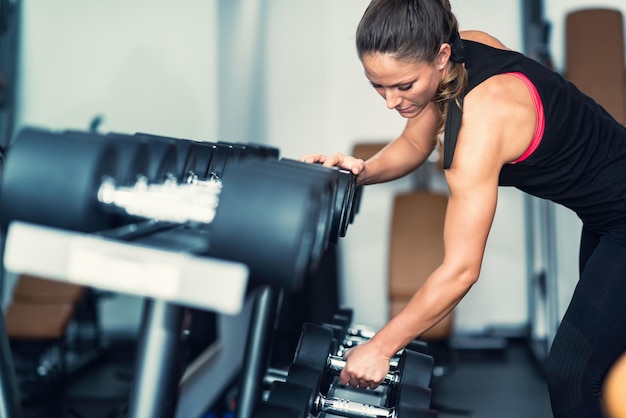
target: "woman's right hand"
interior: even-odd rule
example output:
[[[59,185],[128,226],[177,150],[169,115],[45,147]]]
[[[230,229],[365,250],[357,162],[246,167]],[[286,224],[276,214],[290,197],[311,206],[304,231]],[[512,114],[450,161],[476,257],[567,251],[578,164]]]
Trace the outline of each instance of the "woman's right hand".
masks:
[[[360,159],[340,153],[335,153],[331,155],[317,154],[309,154],[300,158],[300,161],[308,163],[320,163],[327,167],[332,167],[336,166],[340,168],[351,172],[355,175],[361,174],[365,168],[365,164],[364,160]]]

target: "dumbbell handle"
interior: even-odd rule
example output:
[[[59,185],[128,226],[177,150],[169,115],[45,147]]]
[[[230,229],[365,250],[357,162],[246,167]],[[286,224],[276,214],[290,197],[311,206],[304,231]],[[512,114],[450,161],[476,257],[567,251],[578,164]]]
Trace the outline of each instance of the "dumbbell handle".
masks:
[[[338,374],[342,371],[346,364],[346,360],[340,357],[330,355],[332,356],[328,356],[327,367],[331,372]],[[397,373],[389,373],[384,377],[383,383],[389,385],[394,385],[399,383],[400,378]]]
[[[390,369],[394,370],[398,368],[399,362],[399,356],[402,354],[403,350],[400,350],[395,356],[390,359]],[[337,351],[337,355],[341,358],[345,352],[349,349],[357,346],[356,343],[355,345],[341,346],[340,347]]]
[[[387,408],[370,405],[337,398],[328,398],[320,394],[316,397],[314,406],[316,414],[323,412],[350,418],[396,418],[396,414],[394,409]]]
[[[356,326],[354,327],[350,327],[347,331],[347,335],[366,339],[370,339],[375,335],[376,331],[373,329],[368,328],[364,327]]]

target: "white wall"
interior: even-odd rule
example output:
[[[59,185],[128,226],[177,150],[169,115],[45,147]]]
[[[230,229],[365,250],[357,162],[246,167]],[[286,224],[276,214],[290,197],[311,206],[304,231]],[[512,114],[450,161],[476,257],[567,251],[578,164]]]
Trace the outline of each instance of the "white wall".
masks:
[[[215,2],[200,0],[187,0],[184,8],[176,3],[162,0],[106,1],[57,0],[59,1],[23,1],[23,22],[19,124],[34,124],[54,128],[69,128],[86,129],[94,115],[104,116],[103,131],[135,132],[140,131],[190,138],[214,137],[217,132],[217,81],[214,62],[217,47]]]

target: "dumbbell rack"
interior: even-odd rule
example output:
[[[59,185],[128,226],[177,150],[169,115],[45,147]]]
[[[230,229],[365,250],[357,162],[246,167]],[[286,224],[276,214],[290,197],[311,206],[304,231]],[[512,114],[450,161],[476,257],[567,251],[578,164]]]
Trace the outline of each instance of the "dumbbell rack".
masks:
[[[244,147],[215,143],[201,145],[192,141],[151,135],[98,134],[72,131],[56,132],[27,127],[16,136],[2,180],[1,226],[6,233],[5,266],[10,271],[145,297],[134,384],[129,407],[129,417],[172,417],[177,407],[182,372],[177,361],[185,306],[229,315],[242,311],[247,291],[252,293],[253,306],[242,373],[238,418],[247,418],[258,397],[261,378],[267,365],[281,288],[299,288],[307,273],[315,270],[327,246],[343,236],[357,209],[355,179],[351,173],[292,160],[278,159],[277,150],[258,149],[243,160]],[[259,212],[269,217],[259,223]]]
[[[83,234],[14,221],[10,226],[6,237],[4,263],[7,270],[22,274],[30,274],[148,298],[145,304],[138,350],[134,385],[129,404],[129,417],[172,417],[176,408],[178,386],[182,371],[171,361],[179,356],[183,306],[190,306],[225,314],[237,314],[242,308],[248,283],[248,268],[240,263],[197,256],[180,250],[190,245],[187,235],[177,248],[161,249],[91,234]],[[5,404],[18,397],[10,386],[14,380],[3,373],[3,396]],[[176,230],[166,229],[146,236],[153,239],[158,234],[168,234],[170,247]],[[8,416],[18,418],[18,411]],[[147,229],[155,226],[148,224],[142,228]]]

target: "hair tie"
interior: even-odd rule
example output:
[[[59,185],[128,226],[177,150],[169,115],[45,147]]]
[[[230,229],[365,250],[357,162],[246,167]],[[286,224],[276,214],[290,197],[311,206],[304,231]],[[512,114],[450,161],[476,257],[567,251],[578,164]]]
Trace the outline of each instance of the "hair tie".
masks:
[[[463,46],[462,41],[458,32],[457,31],[450,44],[451,46],[451,54],[450,61],[457,63],[464,63],[465,61],[463,54]]]

